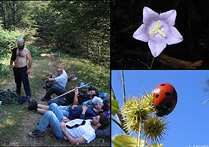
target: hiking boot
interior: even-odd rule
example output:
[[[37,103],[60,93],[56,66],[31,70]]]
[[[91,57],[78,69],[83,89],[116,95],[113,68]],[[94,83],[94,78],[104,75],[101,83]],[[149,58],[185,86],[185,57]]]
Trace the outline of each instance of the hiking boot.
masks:
[[[28,103],[28,108],[30,111],[35,110],[37,110],[37,104],[38,106],[37,100],[36,102],[33,98],[31,101],[29,99]]]
[[[43,97],[42,96],[41,101],[47,102],[45,101],[48,101],[48,99],[47,99]]]
[[[45,101],[46,102],[53,98],[51,95],[50,98],[41,97],[41,101]]]
[[[32,132],[28,132],[28,136],[32,137],[33,138],[37,138],[44,137],[44,132],[39,131],[41,130],[36,129],[36,130]]]

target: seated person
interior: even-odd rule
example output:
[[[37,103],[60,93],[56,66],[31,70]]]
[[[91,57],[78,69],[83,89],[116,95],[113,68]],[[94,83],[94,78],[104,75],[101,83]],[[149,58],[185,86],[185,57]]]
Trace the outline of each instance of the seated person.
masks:
[[[53,87],[51,86],[57,85],[65,89],[68,79],[68,77],[66,72],[63,67],[56,65],[58,64],[52,64],[57,67],[57,76],[55,76],[51,73],[48,73],[46,77],[46,80],[45,87],[47,90],[48,92],[48,88]]]
[[[48,110],[44,115],[39,123],[39,124],[36,130],[32,132],[28,132],[28,136],[35,138],[44,137],[44,133],[47,128],[49,124],[51,128],[52,129],[54,134],[59,138],[64,140],[68,140],[71,144],[88,143],[95,139],[96,135],[95,134],[95,130],[99,129],[103,129],[107,127],[109,125],[109,121],[105,115],[101,114],[95,117],[94,116],[92,120],[90,119],[86,120],[78,119],[67,121],[64,119],[62,114],[52,112],[51,110]]]
[[[41,104],[37,104],[37,106],[35,110],[40,113],[43,114],[49,110],[53,111],[51,112],[63,113],[61,114],[71,120],[78,118],[83,119],[91,119],[95,116],[96,116],[105,111],[108,110],[108,103],[106,102],[100,102],[102,103],[98,103],[94,106],[84,106],[86,105],[80,106],[75,105],[71,106],[59,106],[55,103],[50,104],[50,106],[43,105]]]
[[[54,99],[50,100],[51,99],[51,95],[56,94],[58,96],[63,94],[67,92],[65,89],[58,86],[52,86],[46,94],[41,100],[44,101],[49,100],[48,105],[49,104],[50,105],[52,103],[57,103],[59,105],[67,105],[73,103],[75,105],[80,105],[85,101],[89,100],[95,96],[98,96],[98,92],[96,88],[94,87],[90,87],[87,92],[82,90],[78,87],[75,88],[75,91],[73,91],[67,94],[56,99]]]

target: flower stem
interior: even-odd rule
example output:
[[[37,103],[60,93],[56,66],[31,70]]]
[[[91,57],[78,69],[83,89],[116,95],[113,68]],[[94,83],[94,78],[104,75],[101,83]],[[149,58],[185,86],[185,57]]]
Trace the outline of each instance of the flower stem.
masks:
[[[141,138],[142,128],[142,120],[140,116],[139,128],[138,139],[138,147],[140,147]]]
[[[150,67],[148,67],[148,69],[152,69],[152,68],[154,61],[155,57],[153,57],[152,60]]]
[[[144,65],[149,69],[149,66],[145,63],[141,61],[138,59],[136,60],[138,61]]]

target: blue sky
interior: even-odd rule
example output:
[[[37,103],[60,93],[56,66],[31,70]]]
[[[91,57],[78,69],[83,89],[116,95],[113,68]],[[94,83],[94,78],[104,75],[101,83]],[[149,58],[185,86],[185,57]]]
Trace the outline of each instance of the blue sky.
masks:
[[[205,104],[201,104],[206,100],[209,99],[209,92],[204,91],[204,87],[207,85],[206,82],[209,78],[209,70],[124,70],[124,78],[125,83],[126,97],[133,96],[139,96],[140,94],[144,94],[143,89],[145,89],[148,93],[152,90],[159,84],[164,82],[169,83],[175,87],[178,96],[178,100],[175,108],[172,113],[167,116],[168,125],[167,136],[164,136],[164,140],[160,142],[166,147],[190,147],[201,145],[201,146],[206,145],[209,147],[209,102]],[[120,107],[123,103],[123,96],[121,76],[121,70],[111,70],[111,83],[117,100],[119,100]],[[124,134],[122,130],[112,121],[112,128],[111,132],[112,134],[112,138],[117,134]]]

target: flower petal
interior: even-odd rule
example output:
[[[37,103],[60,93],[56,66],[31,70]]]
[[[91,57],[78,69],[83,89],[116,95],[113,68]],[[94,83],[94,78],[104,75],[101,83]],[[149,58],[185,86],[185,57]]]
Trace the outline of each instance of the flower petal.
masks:
[[[147,33],[147,29],[145,24],[143,24],[134,32],[133,37],[138,40],[145,42],[148,42],[149,39],[146,33]]]
[[[175,27],[171,27],[170,30],[170,31],[167,37],[166,42],[168,45],[176,44],[182,41],[183,41],[183,37],[182,36],[179,32]]]
[[[166,42],[156,42],[152,40],[149,40],[148,44],[150,49],[153,56],[155,57],[159,56],[161,52],[165,49],[166,45]]]
[[[176,10],[171,10],[160,14],[159,18],[161,19],[159,20],[163,20],[166,21],[169,25],[174,26],[175,24],[176,14],[177,16]]]
[[[147,7],[144,7],[143,10],[143,23],[145,24],[149,24],[149,20],[150,18],[155,19],[157,20],[159,16],[160,15],[151,9]]]

